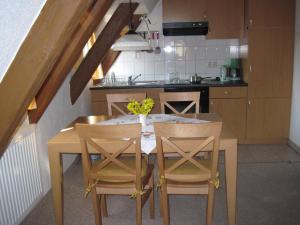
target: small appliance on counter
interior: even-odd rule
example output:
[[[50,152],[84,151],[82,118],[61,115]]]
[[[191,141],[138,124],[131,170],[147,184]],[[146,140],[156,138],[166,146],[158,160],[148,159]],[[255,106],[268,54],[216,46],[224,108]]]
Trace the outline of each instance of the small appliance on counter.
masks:
[[[231,58],[233,59],[229,59],[226,65],[221,66],[220,71],[220,80],[221,82],[232,81],[237,81],[241,80],[241,72],[239,64],[239,59],[235,58]]]

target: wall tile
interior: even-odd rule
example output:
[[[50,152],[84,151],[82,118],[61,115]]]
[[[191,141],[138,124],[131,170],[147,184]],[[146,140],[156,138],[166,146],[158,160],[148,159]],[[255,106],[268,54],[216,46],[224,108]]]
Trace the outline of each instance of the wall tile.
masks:
[[[185,36],[185,46],[194,47],[192,46],[197,46],[197,39],[199,39],[199,36]]]
[[[178,60],[185,60],[185,47],[176,47],[175,50],[175,59]]]
[[[186,74],[195,74],[196,72],[196,62],[194,61],[186,61]]]
[[[179,46],[183,47],[186,46],[185,40],[185,36],[177,36],[174,38],[175,44],[175,46]]]
[[[166,67],[165,71],[167,75],[169,73],[174,73],[176,71],[176,67],[174,66],[176,66],[175,61],[171,60],[173,61],[169,60],[171,61],[167,61],[165,65]]]
[[[176,72],[180,73],[178,74],[181,75],[185,75],[186,71],[186,66],[185,61],[176,61],[175,68],[176,68]]]
[[[206,58],[207,56],[207,47],[198,47],[195,54],[196,58],[196,60],[201,60]]]
[[[134,74],[136,75],[140,74],[144,74],[145,73],[144,68],[145,64],[143,63],[137,63],[140,61],[135,61],[134,66]]]
[[[175,46],[175,42],[174,37],[170,36],[166,36],[165,38],[164,36],[164,44],[165,48],[167,46]]]
[[[146,52],[145,51],[144,56],[145,61],[154,61],[154,57],[155,57],[153,52],[151,53]]]
[[[164,61],[165,59],[165,53],[163,48],[161,48],[161,50],[160,54],[154,54],[154,60],[157,61]]]
[[[156,62],[155,63],[155,75],[164,75],[165,73],[165,65],[164,61],[158,61]]]
[[[155,66],[154,61],[150,62],[145,62],[145,70],[144,74],[147,75],[154,75],[155,71]]]
[[[195,60],[196,56],[196,53],[198,49],[196,48],[198,47],[185,47],[185,60],[190,60],[188,61],[193,60]]]
[[[166,46],[164,49],[165,55],[165,60],[174,60],[175,58],[175,47],[173,46],[174,47],[170,46]]]

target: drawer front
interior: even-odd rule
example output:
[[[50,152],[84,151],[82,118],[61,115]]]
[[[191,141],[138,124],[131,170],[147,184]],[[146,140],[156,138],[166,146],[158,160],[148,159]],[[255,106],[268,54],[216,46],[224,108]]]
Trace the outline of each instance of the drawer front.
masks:
[[[91,96],[92,102],[101,101],[106,101],[106,94],[110,94],[129,93],[142,93],[146,92],[148,98],[149,97],[150,97],[154,99],[159,99],[159,93],[164,91],[163,90],[162,88],[134,88],[132,89],[121,89],[95,90],[91,90]]]
[[[212,98],[247,98],[247,87],[211,87],[209,91],[209,97]]]

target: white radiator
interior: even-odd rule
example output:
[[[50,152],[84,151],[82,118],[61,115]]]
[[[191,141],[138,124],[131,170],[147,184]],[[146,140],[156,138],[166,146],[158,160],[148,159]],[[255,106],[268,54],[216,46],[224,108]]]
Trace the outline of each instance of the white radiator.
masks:
[[[35,126],[32,125],[21,129],[21,133],[17,134],[3,155],[0,160],[0,225],[18,225],[42,196],[42,187],[39,163],[38,162],[38,158],[35,131]]]

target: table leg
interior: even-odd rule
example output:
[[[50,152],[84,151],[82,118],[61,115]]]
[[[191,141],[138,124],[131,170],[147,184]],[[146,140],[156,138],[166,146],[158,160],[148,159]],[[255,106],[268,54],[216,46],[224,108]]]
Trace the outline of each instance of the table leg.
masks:
[[[236,223],[236,190],[237,170],[237,144],[235,143],[229,148],[225,150],[225,161],[226,181],[227,198],[228,218],[228,224],[231,225],[235,225]]]
[[[50,169],[51,177],[52,189],[54,205],[55,219],[56,225],[63,225],[63,182],[62,175],[63,177],[62,168],[62,160],[61,155],[60,153],[53,150],[49,149],[49,157]]]

